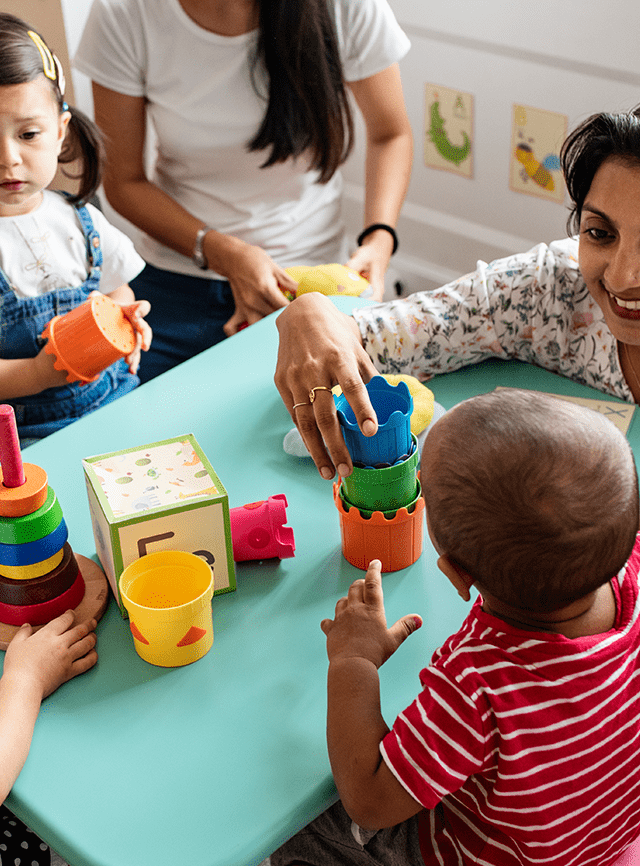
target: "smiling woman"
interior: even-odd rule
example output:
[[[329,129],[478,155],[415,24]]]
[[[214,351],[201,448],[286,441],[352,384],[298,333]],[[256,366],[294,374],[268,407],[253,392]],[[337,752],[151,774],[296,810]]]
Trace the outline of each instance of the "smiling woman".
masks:
[[[577,235],[490,263],[478,262],[477,270],[440,289],[353,312],[352,317],[339,313],[327,298],[314,294],[300,296],[279,316],[280,346],[275,382],[322,476],[330,479],[337,467],[342,477],[351,471],[351,462],[330,400],[317,400],[312,406],[305,397],[313,387],[341,385],[361,428],[368,436],[376,431],[375,416],[364,385],[376,372],[410,374],[421,380],[493,357],[524,360],[630,402],[640,402],[640,107],[630,112],[592,115],[570,134],[561,151],[562,168],[573,206],[568,226]]]

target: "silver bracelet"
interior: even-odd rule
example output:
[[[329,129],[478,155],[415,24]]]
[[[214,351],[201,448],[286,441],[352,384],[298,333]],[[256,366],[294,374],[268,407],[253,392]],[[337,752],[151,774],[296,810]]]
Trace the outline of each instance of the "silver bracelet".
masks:
[[[204,237],[209,231],[213,230],[212,227],[206,225],[197,231],[192,257],[194,264],[202,270],[208,270],[208,263],[204,255],[203,248]]]

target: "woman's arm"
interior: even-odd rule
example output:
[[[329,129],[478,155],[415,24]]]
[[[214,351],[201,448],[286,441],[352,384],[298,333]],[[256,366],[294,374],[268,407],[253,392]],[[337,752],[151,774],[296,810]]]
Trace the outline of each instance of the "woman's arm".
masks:
[[[103,182],[106,197],[115,210],[137,227],[165,245],[191,259],[197,234],[204,222],[191,214],[147,178],[144,165],[144,149],[146,133],[146,104],[144,98],[128,96],[108,89],[94,82],[93,87],[95,121],[105,134],[108,157]],[[263,250],[233,237],[211,230],[204,237],[203,251],[209,267],[229,280],[237,306],[244,314],[244,320],[250,323],[287,304],[278,284],[293,291],[297,285],[283,269],[279,268]]]
[[[364,227],[377,223],[383,223],[395,227],[409,182],[412,162],[413,146],[411,127],[406,113],[398,64],[393,65],[377,74],[349,85],[365,121],[367,138],[365,174],[365,194]],[[384,276],[393,248],[393,238],[386,230],[377,230],[366,237],[347,264],[366,276],[373,285],[375,299],[381,300],[384,289]]]

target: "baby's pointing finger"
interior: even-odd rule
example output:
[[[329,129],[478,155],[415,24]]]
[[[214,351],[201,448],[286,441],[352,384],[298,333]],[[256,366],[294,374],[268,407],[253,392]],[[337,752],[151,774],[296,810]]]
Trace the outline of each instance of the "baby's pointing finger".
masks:
[[[365,578],[363,582],[363,595],[365,602],[383,604],[383,596],[381,576],[381,564],[380,560],[374,559],[369,564]]]

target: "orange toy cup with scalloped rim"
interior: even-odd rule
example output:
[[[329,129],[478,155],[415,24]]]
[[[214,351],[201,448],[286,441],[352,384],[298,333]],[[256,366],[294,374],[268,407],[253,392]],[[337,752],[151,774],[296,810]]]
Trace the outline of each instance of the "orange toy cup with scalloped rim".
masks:
[[[44,350],[55,357],[54,368],[67,371],[67,381],[85,383],[96,380],[99,374],[113,363],[131,353],[135,347],[136,339],[134,328],[123,312],[121,306],[99,292],[92,292],[85,302],[62,316],[56,316],[48,323],[41,336],[48,340]]]

